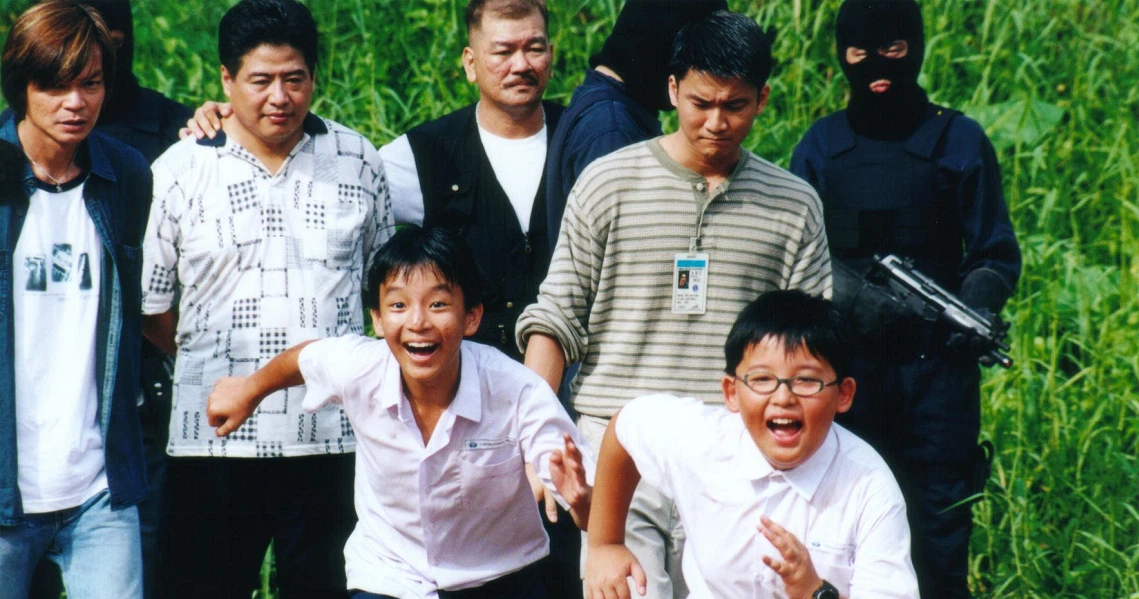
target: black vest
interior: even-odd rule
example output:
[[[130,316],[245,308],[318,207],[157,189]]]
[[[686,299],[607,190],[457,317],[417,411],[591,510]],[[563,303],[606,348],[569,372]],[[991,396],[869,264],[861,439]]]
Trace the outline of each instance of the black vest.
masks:
[[[905,140],[885,141],[858,136],[849,127],[845,118],[831,118],[828,139],[852,139],[854,146],[834,153],[826,162],[822,176],[826,182],[822,196],[827,235],[832,255],[859,271],[865,271],[874,255],[894,253],[914,259],[916,267],[954,292],[960,283],[956,270],[962,259],[962,230],[953,174],[938,169],[936,158],[942,154],[945,134],[957,112],[934,106],[937,111],[925,120],[915,133]]]
[[[479,267],[484,314],[474,340],[496,347],[517,360],[523,359],[514,342],[515,325],[523,309],[536,300],[538,289],[549,268],[551,243],[547,235],[545,171],[534,200],[528,235],[523,233],[513,206],[497,179],[479,137],[474,104],[431,122],[418,126],[407,133],[414,157],[424,200],[424,227],[442,226],[463,237],[471,247]],[[548,142],[564,109],[555,103],[544,102]]]

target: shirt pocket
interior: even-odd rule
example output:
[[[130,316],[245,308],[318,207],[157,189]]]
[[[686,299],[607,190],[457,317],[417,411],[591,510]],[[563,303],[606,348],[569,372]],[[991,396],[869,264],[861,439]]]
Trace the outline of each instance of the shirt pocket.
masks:
[[[806,545],[814,566],[819,576],[834,585],[842,596],[849,596],[854,566],[854,552],[855,548],[853,544],[822,538],[809,538]]]
[[[480,464],[470,460],[464,455],[460,460],[460,486],[463,505],[467,508],[490,512],[500,511],[516,499],[521,487],[527,483],[524,471],[524,464],[520,453],[516,451],[510,453],[506,459],[489,464]]]

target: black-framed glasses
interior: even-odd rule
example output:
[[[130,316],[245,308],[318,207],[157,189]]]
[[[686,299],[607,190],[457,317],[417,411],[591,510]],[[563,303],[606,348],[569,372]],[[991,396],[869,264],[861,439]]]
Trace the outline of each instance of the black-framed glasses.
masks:
[[[785,379],[777,377],[770,373],[756,372],[754,373],[747,373],[741,377],[733,375],[733,378],[742,382],[751,390],[760,394],[770,394],[775,392],[781,384],[785,384],[792,394],[801,397],[809,397],[819,393],[829,386],[840,384],[840,378],[828,383],[819,378],[801,376]]]

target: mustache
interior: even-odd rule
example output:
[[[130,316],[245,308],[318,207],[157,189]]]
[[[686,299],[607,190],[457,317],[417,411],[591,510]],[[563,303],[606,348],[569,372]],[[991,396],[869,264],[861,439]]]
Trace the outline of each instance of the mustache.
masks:
[[[535,73],[527,72],[513,76],[515,77],[506,83],[507,88],[522,84],[535,85],[539,85],[539,78]]]

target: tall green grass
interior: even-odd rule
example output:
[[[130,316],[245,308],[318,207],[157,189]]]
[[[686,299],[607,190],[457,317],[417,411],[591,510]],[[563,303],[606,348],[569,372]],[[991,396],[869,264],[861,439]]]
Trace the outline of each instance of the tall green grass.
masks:
[[[976,595],[988,598],[1139,598],[1139,251],[1139,0],[1088,2],[1084,0],[924,0],[928,52],[921,79],[934,101],[965,111],[985,125],[999,152],[1008,203],[1024,253],[1025,272],[1004,316],[1012,322],[1014,369],[986,373],[983,435],[997,446],[994,473],[983,502],[976,506],[970,577]],[[325,36],[315,111],[356,128],[380,145],[414,125],[475,100],[475,90],[465,80],[458,60],[465,36],[461,2],[454,0],[315,0],[310,2]],[[775,29],[777,66],[770,102],[747,144],[758,153],[785,164],[796,141],[814,120],[843,106],[847,89],[834,55],[832,30],[838,0],[730,1],[732,7]],[[137,72],[144,83],[190,104],[221,97],[215,45],[216,22],[231,2],[167,2],[136,0]],[[557,72],[546,96],[564,101],[581,79],[589,55],[600,47],[621,4],[620,0],[550,0]],[[28,3],[0,3],[5,24]],[[263,597],[271,596],[268,567]]]

